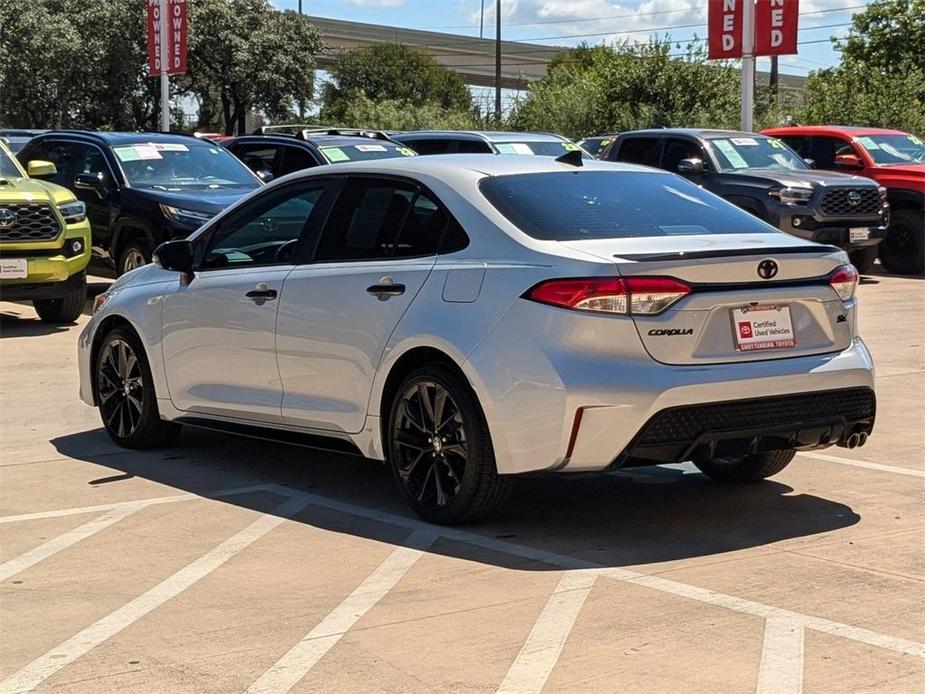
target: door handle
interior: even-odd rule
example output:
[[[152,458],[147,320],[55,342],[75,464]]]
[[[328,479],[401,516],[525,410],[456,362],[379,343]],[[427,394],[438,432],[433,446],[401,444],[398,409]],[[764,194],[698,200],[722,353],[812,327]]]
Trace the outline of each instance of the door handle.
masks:
[[[399,284],[388,282],[380,282],[382,283],[372,285],[365,290],[369,293],[375,295],[381,299],[384,300],[392,296],[396,296],[401,295],[405,292],[406,288],[404,284]]]
[[[261,282],[256,285],[255,289],[250,291],[245,294],[247,298],[258,302],[267,301],[276,299],[278,294],[277,290],[268,288],[266,283]]]

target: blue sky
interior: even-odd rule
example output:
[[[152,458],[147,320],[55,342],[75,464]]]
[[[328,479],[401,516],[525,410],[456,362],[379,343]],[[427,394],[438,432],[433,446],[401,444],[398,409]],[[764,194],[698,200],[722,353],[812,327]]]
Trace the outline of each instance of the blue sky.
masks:
[[[677,41],[706,36],[706,0],[502,0],[503,39],[527,40],[548,45],[575,45],[583,40],[592,43],[617,40],[646,41],[652,33],[668,33]],[[303,13],[312,15],[384,25],[478,36],[481,0],[302,0]],[[800,55],[782,57],[779,64],[782,72],[804,75],[810,71],[839,62],[827,38],[847,32],[852,14],[871,0],[800,0]],[[494,30],[494,0],[485,0],[485,35],[491,37]],[[278,8],[297,9],[298,0],[271,0]],[[767,59],[760,59],[758,69],[767,69]]]

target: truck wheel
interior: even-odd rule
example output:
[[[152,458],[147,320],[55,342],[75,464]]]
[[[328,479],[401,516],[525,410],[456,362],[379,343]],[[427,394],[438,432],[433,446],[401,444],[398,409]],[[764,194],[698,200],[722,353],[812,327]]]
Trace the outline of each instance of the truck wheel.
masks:
[[[34,300],[33,305],[41,320],[46,323],[55,324],[68,324],[73,323],[81,316],[86,299],[86,275],[84,274],[81,279],[80,286],[61,298],[53,299]]]
[[[510,488],[510,478],[497,474],[492,444],[484,415],[473,392],[457,375],[442,365],[435,364],[417,369],[407,377],[397,390],[392,403],[388,428],[388,459],[394,477],[407,502],[415,512],[430,522],[449,525],[472,521],[489,515],[503,503]]]
[[[692,461],[706,475],[719,482],[742,484],[756,482],[776,474],[785,468],[792,460],[795,454],[795,450],[782,450],[756,454],[752,454],[736,458],[699,458]]]
[[[851,262],[855,267],[859,274],[865,275],[870,273],[873,269],[879,250],[876,245],[871,247],[858,249],[850,252],[849,257]]]
[[[895,274],[920,276],[925,273],[925,227],[922,210],[901,209],[894,212],[886,237],[879,246],[879,256],[882,264],[887,271]]]
[[[117,263],[117,271],[120,276],[132,270],[147,264],[151,262],[152,254],[150,249],[145,241],[140,239],[132,239],[120,250]]]

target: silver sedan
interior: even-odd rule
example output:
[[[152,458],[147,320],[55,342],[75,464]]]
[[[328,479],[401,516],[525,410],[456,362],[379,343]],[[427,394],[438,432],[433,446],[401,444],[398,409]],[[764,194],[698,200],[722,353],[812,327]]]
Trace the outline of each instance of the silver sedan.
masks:
[[[78,341],[82,399],[99,408],[108,435],[125,448],[170,444],[185,425],[325,447],[386,461],[411,508],[434,523],[456,523],[481,518],[502,504],[513,477],[523,473],[591,471],[692,460],[705,474],[725,482],[753,482],[775,474],[789,463],[796,450],[863,445],[874,424],[873,364],[856,326],[856,272],[841,250],[793,238],[673,174],[635,166],[589,161],[568,154],[555,158],[454,155],[340,164],[292,174],[262,188],[215,217],[189,238],[161,245],[152,264],[125,275],[96,300],[95,313]]]

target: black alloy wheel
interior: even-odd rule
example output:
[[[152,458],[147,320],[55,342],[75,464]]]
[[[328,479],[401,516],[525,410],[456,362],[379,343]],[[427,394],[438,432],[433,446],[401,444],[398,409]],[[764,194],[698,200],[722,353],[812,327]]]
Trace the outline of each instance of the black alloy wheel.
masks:
[[[475,394],[461,376],[440,363],[419,368],[407,377],[397,390],[392,403],[388,428],[389,463],[395,478],[406,500],[414,511],[429,521],[442,524],[455,524],[486,517],[507,498],[511,478],[498,475],[488,428]]]

